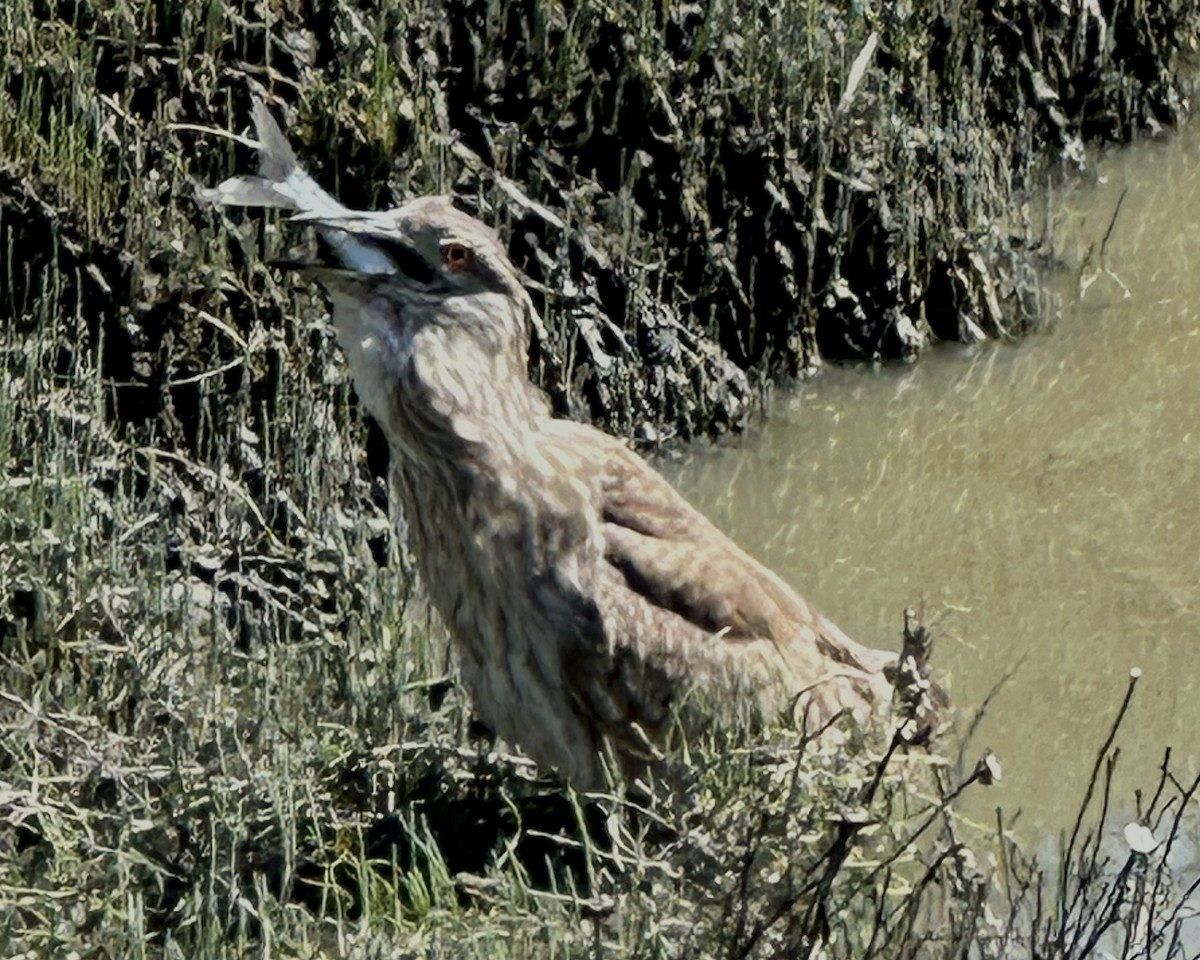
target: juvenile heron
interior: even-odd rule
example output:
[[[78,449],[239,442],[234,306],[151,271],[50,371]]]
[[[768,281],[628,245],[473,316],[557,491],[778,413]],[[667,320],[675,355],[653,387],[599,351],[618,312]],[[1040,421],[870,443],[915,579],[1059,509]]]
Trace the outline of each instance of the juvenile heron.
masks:
[[[264,104],[253,107],[262,167],[258,176],[230,179],[206,194],[217,204],[287,207],[319,232],[333,265],[310,270],[329,292],[334,325],[361,400],[388,438],[393,476],[425,587],[456,641],[462,676],[481,719],[543,764],[554,765],[580,788],[602,786],[606,754],[631,773],[653,758],[678,706],[708,696],[763,722],[783,717],[816,726],[844,710],[864,721],[893,696],[883,669],[897,658],[854,642],[773,574],[736,546],[624,443],[588,425],[553,418],[545,397],[527,378],[527,358],[535,309],[495,232],[440,197],[418,198],[386,212],[350,211],[325,192],[303,169]]]

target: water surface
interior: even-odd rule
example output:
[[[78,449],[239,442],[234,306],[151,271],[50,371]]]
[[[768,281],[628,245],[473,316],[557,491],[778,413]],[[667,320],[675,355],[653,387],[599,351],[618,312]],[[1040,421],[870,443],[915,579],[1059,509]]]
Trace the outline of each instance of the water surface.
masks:
[[[1005,765],[1004,783],[984,799],[984,809],[999,804],[1053,830],[1069,823],[1099,745],[1135,666],[1144,672],[1126,730],[1118,787],[1130,802],[1133,785],[1149,787],[1164,746],[1171,745],[1184,774],[1200,766],[1200,621],[1200,151],[1200,123],[1165,142],[1136,145],[1098,159],[1094,183],[1074,183],[1053,201],[1056,241],[1072,268],[1056,278],[1067,304],[1057,326],[1020,344],[940,347],[912,366],[831,368],[775,405],[771,417],[730,446],[694,449],[664,469],[684,494],[860,641],[896,648],[905,604],[919,608],[937,635],[936,663],[959,705],[979,705],[1003,674],[1017,670],[989,707],[974,744],[993,747]],[[1123,190],[1127,191],[1101,263],[1097,251]]]

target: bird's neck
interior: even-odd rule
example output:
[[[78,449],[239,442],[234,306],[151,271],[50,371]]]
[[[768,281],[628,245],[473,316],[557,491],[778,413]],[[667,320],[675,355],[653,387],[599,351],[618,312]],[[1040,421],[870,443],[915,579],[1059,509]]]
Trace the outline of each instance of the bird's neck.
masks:
[[[424,463],[427,467],[481,471],[510,469],[514,461],[529,457],[539,423],[551,413],[544,395],[528,380],[523,349],[490,349],[467,335],[432,328],[417,335],[392,395],[388,420],[382,424],[395,454]]]
[[[542,441],[542,430],[551,413],[544,397],[529,381],[523,362],[502,354],[476,354],[455,350],[452,363],[416,360],[398,390],[390,427],[385,427],[391,451],[394,492],[399,496],[405,531],[434,604],[462,636],[475,636],[478,632],[470,619],[478,614],[480,596],[501,605],[504,589],[497,558],[504,557],[524,570],[548,567],[538,543],[543,525],[538,521],[548,512],[582,516],[582,495],[573,488],[556,492],[566,479],[555,478]],[[559,505],[563,497],[573,497],[570,510]],[[467,602],[468,590],[474,590],[474,602]]]
[[[460,323],[441,322],[420,305],[401,306],[391,297],[335,288],[331,291],[334,323],[361,401],[386,434],[394,454],[432,472],[488,457],[502,447],[525,443],[528,434],[550,412],[543,396],[529,381],[526,369],[528,346],[522,321],[491,303],[470,312],[460,307]]]

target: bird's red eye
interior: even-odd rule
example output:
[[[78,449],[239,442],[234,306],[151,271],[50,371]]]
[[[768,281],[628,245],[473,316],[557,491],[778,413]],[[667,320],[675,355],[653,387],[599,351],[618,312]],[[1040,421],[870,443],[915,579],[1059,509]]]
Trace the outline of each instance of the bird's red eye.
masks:
[[[450,270],[459,271],[469,266],[472,256],[470,248],[459,242],[452,242],[445,243],[442,250],[443,261]]]

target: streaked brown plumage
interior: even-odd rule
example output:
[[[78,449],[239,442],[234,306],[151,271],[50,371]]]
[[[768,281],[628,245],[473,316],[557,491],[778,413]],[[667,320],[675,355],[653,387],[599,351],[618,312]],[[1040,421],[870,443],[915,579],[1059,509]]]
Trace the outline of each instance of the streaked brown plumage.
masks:
[[[618,440],[584,424],[553,418],[543,395],[527,378],[527,356],[535,309],[495,233],[442,198],[419,198],[387,212],[360,213],[341,206],[304,173],[263,104],[255,105],[262,163],[259,177],[234,178],[207,194],[213,202],[294,208],[326,241],[336,266],[310,270],[329,292],[334,323],[362,401],[389,438],[393,475],[427,591],[455,638],[464,679],[482,719],[542,763],[556,766],[577,785],[594,788],[603,782],[602,757],[608,748],[629,771],[652,755],[680,701],[697,691],[763,720],[792,713],[815,725],[846,709],[863,719],[892,699],[883,671],[896,657],[855,643],[684,501],[656,471]]]

